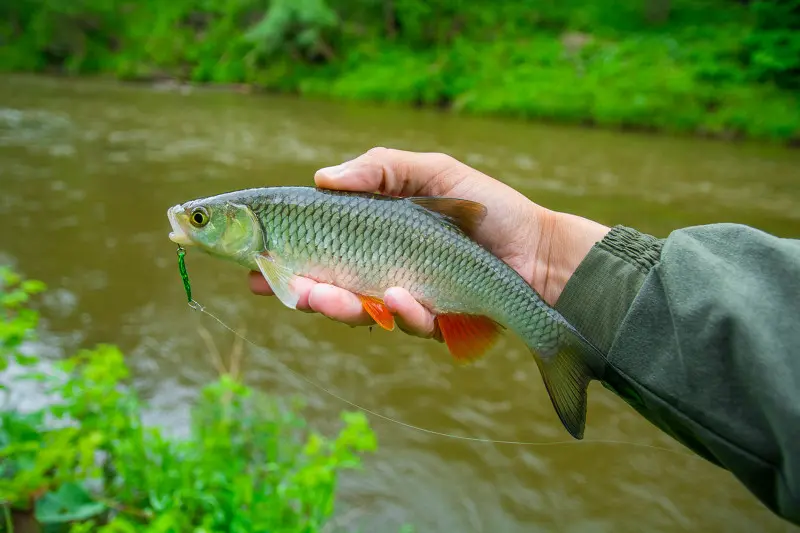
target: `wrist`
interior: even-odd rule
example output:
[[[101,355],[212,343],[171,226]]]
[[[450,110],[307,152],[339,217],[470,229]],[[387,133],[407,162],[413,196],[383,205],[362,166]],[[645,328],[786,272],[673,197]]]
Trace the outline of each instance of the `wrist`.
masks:
[[[543,209],[538,216],[540,233],[534,273],[533,285],[549,305],[555,305],[569,280],[595,244],[599,242],[607,235],[611,228],[580,216]]]
[[[610,351],[618,331],[649,273],[659,262],[664,241],[624,226],[616,226],[609,230],[601,241],[591,248],[570,278],[554,307],[599,350],[604,354]]]

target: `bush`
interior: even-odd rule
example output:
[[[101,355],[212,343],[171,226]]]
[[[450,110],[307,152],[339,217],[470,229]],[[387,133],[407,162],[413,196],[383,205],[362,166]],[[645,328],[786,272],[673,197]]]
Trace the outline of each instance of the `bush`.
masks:
[[[39,315],[27,305],[31,296],[45,289],[41,283],[24,280],[5,268],[0,271],[0,363],[5,370],[11,363],[27,369],[7,386],[12,387],[23,378],[43,383],[51,395],[48,407],[25,414],[6,404],[0,414],[0,499],[8,525],[12,511],[32,514],[47,531],[122,533],[133,532],[251,532],[311,533],[320,531],[333,515],[337,478],[343,470],[359,468],[361,453],[376,450],[376,440],[364,416],[359,412],[342,413],[343,429],[332,439],[309,428],[298,412],[300,405],[295,401],[270,398],[226,374],[203,389],[199,402],[193,406],[191,430],[187,438],[167,438],[160,429],[142,425],[142,404],[125,382],[129,374],[122,354],[114,346],[102,345],[79,353],[55,364],[56,372],[43,372],[39,358],[25,354],[26,341],[33,339]]]
[[[750,5],[756,19],[755,27],[745,40],[745,57],[751,73],[755,80],[773,82],[780,87],[791,90],[800,90],[800,0],[756,0]]]
[[[248,83],[268,90],[349,99],[446,106],[465,111],[680,132],[771,138],[791,142],[800,141],[800,122],[795,111],[783,116],[782,110],[800,108],[800,0],[558,0],[542,0],[530,3],[507,0],[266,0],[187,0],[128,2],[117,0],[8,0],[0,3],[0,70],[42,71],[50,68],[69,73],[110,72],[124,79],[172,78],[199,83]]]

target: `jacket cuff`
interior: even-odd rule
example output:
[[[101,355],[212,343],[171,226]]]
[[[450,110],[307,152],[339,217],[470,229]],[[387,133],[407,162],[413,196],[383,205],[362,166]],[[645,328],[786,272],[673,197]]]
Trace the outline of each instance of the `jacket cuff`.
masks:
[[[610,350],[620,326],[650,269],[659,261],[663,240],[624,226],[615,226],[602,240],[595,244],[568,281],[555,307],[576,329],[606,355]]]

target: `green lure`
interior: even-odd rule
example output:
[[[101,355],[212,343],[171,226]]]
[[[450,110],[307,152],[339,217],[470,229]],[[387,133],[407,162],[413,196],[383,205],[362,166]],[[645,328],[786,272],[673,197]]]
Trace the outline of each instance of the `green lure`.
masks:
[[[185,259],[184,259],[186,252],[184,248],[179,245],[177,249],[178,261],[179,272],[183,282],[184,288],[187,296],[187,300],[191,305],[192,301],[191,286],[185,264]]]

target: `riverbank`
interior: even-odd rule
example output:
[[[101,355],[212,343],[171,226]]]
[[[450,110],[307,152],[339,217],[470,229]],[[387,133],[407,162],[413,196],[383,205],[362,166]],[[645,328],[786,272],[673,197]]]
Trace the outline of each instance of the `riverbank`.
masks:
[[[732,139],[749,137],[800,145],[800,59],[792,55],[793,48],[799,49],[800,1],[742,3],[718,0],[702,3],[676,0],[666,3],[667,13],[653,12],[662,2],[624,1],[565,2],[530,11],[510,2],[449,2],[433,7],[414,0],[368,4],[360,0],[299,3],[274,0],[266,12],[258,12],[253,1],[236,4],[190,0],[142,9],[115,1],[117,12],[86,1],[76,11],[14,0],[8,24],[11,45],[0,52],[0,69],[8,71],[57,71],[72,74],[109,74],[125,80],[171,79],[181,82],[246,86],[252,89],[344,100],[399,103],[417,106],[434,106],[457,112]]]

